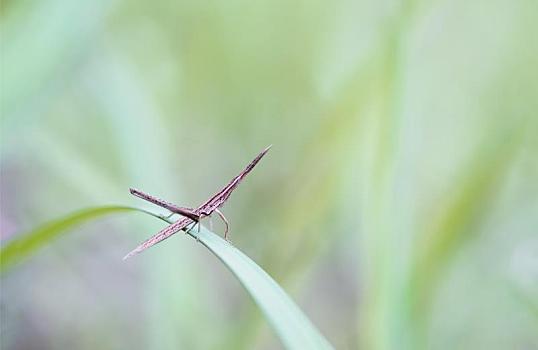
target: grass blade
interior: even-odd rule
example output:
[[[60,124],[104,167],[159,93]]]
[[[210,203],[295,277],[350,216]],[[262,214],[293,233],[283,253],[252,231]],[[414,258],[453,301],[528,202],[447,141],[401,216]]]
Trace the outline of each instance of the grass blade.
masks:
[[[43,247],[69,230],[91,220],[114,213],[134,211],[144,211],[136,208],[121,206],[103,206],[83,209],[42,225],[26,233],[18,235],[13,239],[2,245],[0,257],[1,256],[0,272],[4,273],[15,264],[20,261],[36,252],[39,248]]]
[[[189,229],[187,233],[199,241],[221,260],[236,277],[252,297],[287,349],[331,349],[333,348],[279,285],[260,267],[239,250],[220,237],[202,226],[199,231]],[[68,231],[84,223],[110,214],[135,211],[143,212],[165,221],[171,222],[158,215],[137,208],[122,206],[105,206],[84,209],[55,220],[17,237],[1,247],[1,265],[0,270],[2,274],[18,262],[30,256],[44,246]]]
[[[197,228],[186,232],[195,238],[221,260],[240,282],[251,296],[262,311],[265,317],[273,328],[284,345],[288,349],[332,349],[332,347],[299,308],[276,282],[260,267],[247,256],[239,250],[219,236],[201,226],[199,233]]]

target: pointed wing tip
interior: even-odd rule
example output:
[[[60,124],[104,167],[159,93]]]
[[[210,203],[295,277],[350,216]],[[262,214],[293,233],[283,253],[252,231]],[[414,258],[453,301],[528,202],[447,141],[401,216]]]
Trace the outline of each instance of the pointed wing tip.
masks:
[[[135,255],[139,253],[140,252],[138,248],[137,248],[133,250],[126,255],[124,256],[122,260],[125,261]]]
[[[132,256],[131,253],[129,253],[123,257],[122,260],[125,261],[131,257]]]
[[[260,159],[271,149],[273,145],[272,144],[268,146],[265,149],[260,152],[260,153],[257,157],[257,159]]]

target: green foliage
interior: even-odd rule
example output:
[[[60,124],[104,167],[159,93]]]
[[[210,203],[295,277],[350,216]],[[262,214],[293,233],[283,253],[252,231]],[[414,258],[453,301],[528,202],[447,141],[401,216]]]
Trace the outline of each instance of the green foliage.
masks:
[[[538,196],[538,68],[538,26],[538,0],[445,1],[376,1],[252,2],[238,0],[215,2],[157,0],[152,2],[110,1],[27,0],[3,2],[0,16],[2,21],[0,110],[1,231],[8,236],[58,212],[105,203],[128,203],[127,186],[139,187],[181,205],[194,206],[237,173],[252,154],[268,143],[276,145],[267,163],[241,187],[224,209],[231,223],[234,242],[292,293],[335,347],[366,350],[538,348],[536,332],[538,285],[534,282]],[[99,231],[86,237],[98,247],[83,265],[66,266],[61,249],[48,252],[47,263],[17,272],[13,265],[54,240],[34,240],[23,234],[3,243],[2,318],[9,330],[6,343],[27,347],[62,348],[72,344],[81,349],[124,347],[126,328],[134,344],[153,349],[234,349],[272,348],[274,340],[256,304],[234,294],[234,281],[199,276],[219,276],[221,264],[210,265],[196,250],[177,239],[158,246],[130,264],[106,260],[124,255],[123,247],[101,246]],[[154,221],[135,217],[116,229],[137,243],[158,229]],[[103,276],[126,283],[110,283],[95,300],[102,309],[80,296],[82,287],[103,282]],[[78,322],[65,321],[64,299],[72,302],[69,312],[77,308]],[[61,298],[49,295],[51,280],[63,290]],[[87,247],[73,245],[69,254],[84,254]],[[46,320],[30,328],[19,320]],[[526,133],[514,132],[524,121]],[[230,293],[214,293],[216,286]]]

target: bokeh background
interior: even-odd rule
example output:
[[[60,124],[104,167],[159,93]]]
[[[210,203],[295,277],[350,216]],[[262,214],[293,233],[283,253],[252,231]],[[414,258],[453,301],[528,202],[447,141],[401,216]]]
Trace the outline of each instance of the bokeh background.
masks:
[[[127,193],[134,186],[181,205],[197,205],[222,186],[264,147],[273,144],[271,151],[232,196],[224,210],[231,222],[233,243],[267,270],[287,291],[337,349],[538,349],[538,2],[534,0],[342,1],[111,1],[26,0],[1,2],[1,232],[3,242],[48,221],[87,206],[110,204],[148,206]],[[282,347],[254,303],[218,260],[188,236],[178,235],[125,263],[121,257],[164,224],[142,214],[124,214],[91,223],[48,245],[35,256],[6,273],[1,280],[1,347],[5,349],[276,349]],[[216,232],[224,227],[216,221]]]

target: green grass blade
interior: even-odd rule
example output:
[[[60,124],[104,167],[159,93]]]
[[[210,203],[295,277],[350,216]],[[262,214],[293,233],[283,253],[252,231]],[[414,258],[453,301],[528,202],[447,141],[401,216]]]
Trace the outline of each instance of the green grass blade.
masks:
[[[332,349],[332,347],[299,308],[284,291],[265,271],[239,250],[215,234],[201,226],[200,230],[191,230],[187,233],[195,238],[220,259],[238,279],[255,301],[287,349]],[[68,231],[86,222],[111,214],[123,212],[139,211],[167,221],[158,215],[140,209],[123,206],[106,206],[84,209],[55,220],[17,237],[1,247],[1,272],[5,272],[16,263],[30,256],[44,246]]]
[[[222,261],[241,283],[254,300],[287,349],[332,349],[332,347],[286,293],[264,270],[243,253],[225,240],[201,226],[199,233],[197,228],[189,230],[188,234],[195,238],[200,242]]]
[[[133,211],[143,211],[140,209],[122,206],[104,206],[100,207],[94,207],[80,210],[40,226],[26,233],[18,235],[7,243],[2,244],[1,253],[1,257],[0,272],[4,273],[15,264],[34,253],[39,249],[43,247],[69,230],[84,223],[103,216],[115,213]]]

